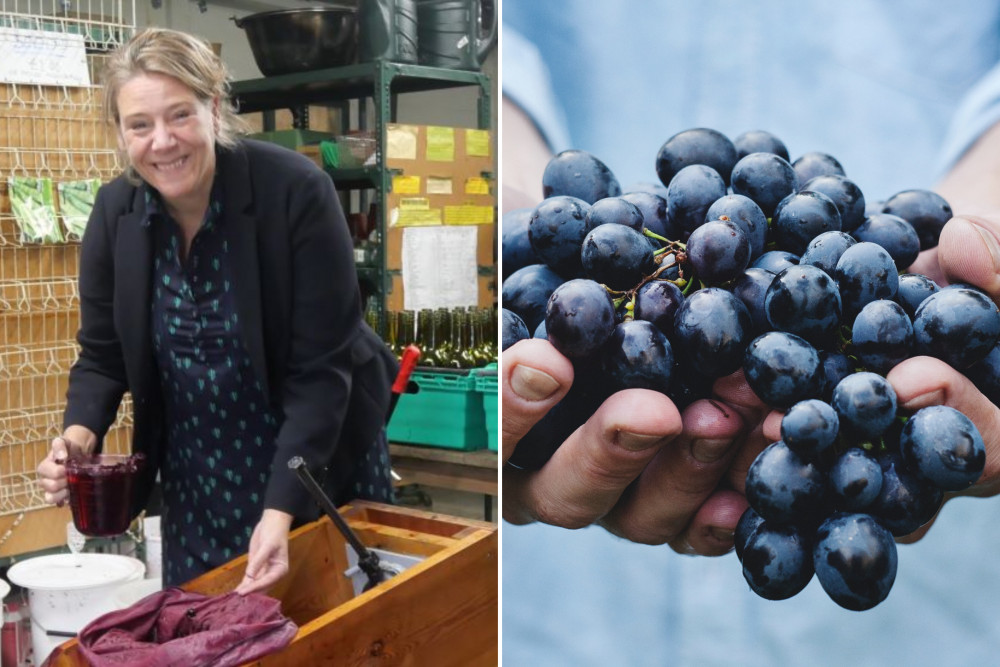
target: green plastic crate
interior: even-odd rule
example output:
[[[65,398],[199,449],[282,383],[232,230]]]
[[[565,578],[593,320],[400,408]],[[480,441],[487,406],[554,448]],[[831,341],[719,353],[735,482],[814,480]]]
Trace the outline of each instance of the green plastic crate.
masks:
[[[477,373],[475,381],[476,390],[481,396],[482,404],[485,420],[485,426],[487,434],[487,448],[492,451],[498,451],[498,379],[496,365],[492,364],[485,369]]]
[[[429,371],[415,371],[410,377],[419,387],[418,393],[401,395],[388,426],[388,437],[391,442],[418,444],[461,450],[475,450],[487,447],[487,434],[481,397],[475,388],[475,378],[470,374],[454,374]]]

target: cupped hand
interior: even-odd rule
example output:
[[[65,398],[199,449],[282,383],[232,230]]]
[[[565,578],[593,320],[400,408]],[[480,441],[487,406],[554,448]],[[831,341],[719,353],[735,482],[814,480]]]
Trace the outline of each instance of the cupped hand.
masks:
[[[50,445],[50,450],[46,457],[38,464],[37,471],[45,502],[52,504],[62,505],[68,499],[68,489],[64,463],[68,457],[88,454],[94,451],[97,441],[96,435],[89,429],[83,426],[71,425],[65,429],[62,435],[53,439]]]
[[[680,413],[670,399],[660,392],[634,388],[612,394],[583,424],[563,442],[544,466],[534,472],[503,466],[503,512],[505,520],[516,525],[539,521],[570,529],[596,524],[621,537],[645,544],[668,544],[679,552],[718,556],[732,548],[734,527],[747,504],[742,494],[730,488],[734,480],[742,489],[740,474],[729,472],[741,466],[744,471],[763,444],[759,429],[747,427],[758,423],[764,407],[737,374],[716,382],[717,400],[698,400]],[[503,352],[502,395],[503,404],[502,459],[506,464],[524,434],[566,395],[573,380],[573,365],[544,340],[526,340]]]
[[[238,594],[243,595],[254,592],[263,592],[275,584],[289,572],[289,560],[288,551],[289,533],[293,518],[290,514],[276,510],[266,509],[253,531],[248,552],[247,566],[244,577],[235,590]]]

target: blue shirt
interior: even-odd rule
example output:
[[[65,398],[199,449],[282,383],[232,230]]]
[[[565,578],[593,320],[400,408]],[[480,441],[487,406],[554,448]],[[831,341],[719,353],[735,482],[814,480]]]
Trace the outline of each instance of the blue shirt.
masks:
[[[733,137],[746,130],[766,129],[784,139],[793,159],[810,149],[832,153],[871,200],[884,199],[900,189],[929,186],[985,130],[1000,119],[1000,2],[959,0],[950,3],[862,0],[834,3],[762,1],[641,2],[506,0],[503,11],[503,91],[529,112],[556,150],[572,147],[588,150],[606,162],[626,188],[635,182],[657,182],[654,166],[658,147],[677,131],[699,126],[716,128]],[[814,579],[801,594],[780,603],[763,600],[750,591],[734,553],[718,558],[680,556],[666,546],[644,546],[621,540],[596,527],[571,531],[538,524],[522,527],[503,524],[503,652],[505,664],[558,666],[659,665],[923,665],[996,664],[1000,653],[1000,520],[999,500],[962,498],[948,502],[926,537],[915,545],[900,545],[898,575],[888,599],[872,610],[860,613],[843,610],[830,600]]]
[[[163,208],[159,198],[147,187],[147,218],[153,226],[155,251],[152,319],[153,345],[165,403],[168,443],[162,470],[163,497],[164,573],[165,585],[178,585],[247,552],[252,531],[260,518],[281,412],[268,404],[240,336],[241,329],[231,280],[229,248],[222,222],[221,194],[214,190],[206,217],[193,240],[187,257],[182,261],[180,229]]]

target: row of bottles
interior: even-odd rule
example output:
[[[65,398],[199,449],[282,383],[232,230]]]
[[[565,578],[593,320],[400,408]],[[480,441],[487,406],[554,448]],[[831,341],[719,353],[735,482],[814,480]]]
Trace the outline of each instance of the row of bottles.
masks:
[[[470,308],[447,308],[395,311],[386,311],[385,338],[390,348],[398,357],[407,345],[414,344],[421,348],[420,366],[461,369],[482,367],[498,361],[498,321],[496,309]],[[369,324],[378,331],[377,313],[369,310]]]

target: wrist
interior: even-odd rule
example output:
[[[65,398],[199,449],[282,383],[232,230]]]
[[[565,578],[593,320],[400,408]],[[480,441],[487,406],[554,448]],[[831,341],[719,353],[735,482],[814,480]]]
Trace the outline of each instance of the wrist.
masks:
[[[286,530],[290,530],[292,524],[294,519],[293,515],[283,511],[274,509],[265,509],[262,514],[261,519],[261,523],[266,522],[273,525],[282,527]]]

